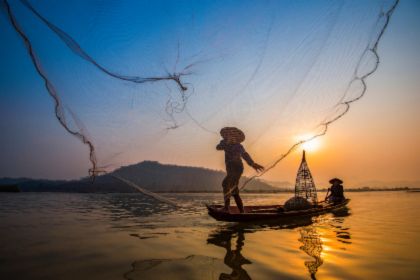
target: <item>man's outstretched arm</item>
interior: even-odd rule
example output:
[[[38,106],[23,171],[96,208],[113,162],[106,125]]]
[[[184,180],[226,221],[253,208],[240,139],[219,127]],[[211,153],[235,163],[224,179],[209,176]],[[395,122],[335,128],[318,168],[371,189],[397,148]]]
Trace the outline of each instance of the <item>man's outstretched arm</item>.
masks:
[[[246,161],[249,166],[253,167],[256,171],[260,172],[260,171],[264,170],[264,167],[254,162],[251,157],[245,150],[241,145],[242,149],[240,150],[242,150],[241,154],[242,158]]]
[[[226,144],[225,140],[221,140],[219,144],[216,146],[216,150],[224,150],[226,146]]]

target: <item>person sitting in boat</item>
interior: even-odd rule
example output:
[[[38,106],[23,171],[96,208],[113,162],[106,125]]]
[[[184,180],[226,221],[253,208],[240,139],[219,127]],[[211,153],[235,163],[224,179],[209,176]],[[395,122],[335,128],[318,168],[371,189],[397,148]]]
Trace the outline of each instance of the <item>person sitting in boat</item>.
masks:
[[[223,210],[229,212],[230,197],[233,196],[240,212],[244,212],[243,204],[239,194],[239,190],[238,186],[240,178],[243,172],[244,168],[241,158],[242,158],[252,167],[257,171],[262,171],[264,167],[254,162],[250,156],[245,150],[243,146],[239,144],[245,140],[245,136],[242,131],[235,127],[226,127],[220,130],[220,134],[223,139],[216,147],[216,149],[225,151],[225,162],[227,174],[222,183],[224,198],[224,206]]]
[[[343,202],[345,199],[344,195],[343,182],[342,180],[337,178],[334,178],[329,181],[329,183],[333,185],[328,189],[326,198],[325,199],[325,200],[330,202],[336,204]]]

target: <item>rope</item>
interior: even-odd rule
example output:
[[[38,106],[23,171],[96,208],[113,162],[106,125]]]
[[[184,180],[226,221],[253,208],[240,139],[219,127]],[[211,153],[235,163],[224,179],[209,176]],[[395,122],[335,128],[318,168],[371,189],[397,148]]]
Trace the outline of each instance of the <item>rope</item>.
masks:
[[[131,187],[146,195],[147,196],[154,198],[154,199],[159,201],[170,205],[176,207],[180,207],[178,204],[173,201],[162,196],[142,188],[133,182],[121,177],[117,175],[110,174],[108,175],[119,180]]]

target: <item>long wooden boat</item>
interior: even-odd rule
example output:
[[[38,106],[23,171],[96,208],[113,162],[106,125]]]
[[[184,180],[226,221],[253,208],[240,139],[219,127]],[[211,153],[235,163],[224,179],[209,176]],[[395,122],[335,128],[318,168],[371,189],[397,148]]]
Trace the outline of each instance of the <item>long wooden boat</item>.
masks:
[[[236,206],[230,206],[229,212],[223,211],[223,205],[206,205],[210,216],[219,221],[238,222],[249,222],[258,221],[290,219],[304,217],[314,216],[338,210],[345,208],[348,203],[349,203],[350,199],[345,199],[342,203],[336,204],[332,204],[324,201],[319,203],[314,207],[306,210],[285,211],[283,205],[248,206],[244,207],[245,212],[241,214]]]

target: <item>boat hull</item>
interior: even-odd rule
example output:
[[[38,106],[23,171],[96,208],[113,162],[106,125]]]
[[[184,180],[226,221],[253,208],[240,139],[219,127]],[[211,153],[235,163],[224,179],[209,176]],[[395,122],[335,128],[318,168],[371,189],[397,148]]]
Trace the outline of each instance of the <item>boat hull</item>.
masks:
[[[315,216],[326,213],[342,209],[349,203],[350,199],[346,199],[341,203],[335,205],[324,202],[319,203],[317,207],[305,210],[289,211],[282,211],[283,205],[250,206],[244,206],[245,213],[240,213],[236,206],[230,206],[229,212],[221,211],[223,207],[222,205],[206,205],[210,216],[219,221],[238,222],[250,222],[259,221],[291,219]]]

